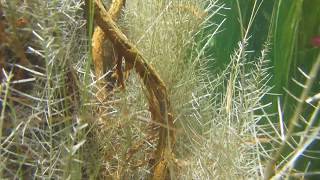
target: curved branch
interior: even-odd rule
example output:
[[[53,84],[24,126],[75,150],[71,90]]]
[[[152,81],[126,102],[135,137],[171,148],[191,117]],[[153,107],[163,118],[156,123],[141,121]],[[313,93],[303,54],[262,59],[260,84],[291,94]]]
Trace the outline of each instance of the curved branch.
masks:
[[[100,79],[106,72],[107,70],[107,64],[112,64],[112,60],[111,60],[107,58],[108,56],[104,53],[108,53],[113,54],[111,50],[109,48],[109,52],[105,52],[104,43],[107,39],[107,34],[98,26],[94,27],[94,31],[92,39],[92,53],[93,63],[95,68],[95,72],[96,78],[101,80],[97,80],[98,87],[101,88],[98,93],[97,98],[98,96],[98,99],[103,101],[106,97],[107,96],[105,91],[103,87],[105,85],[104,81]],[[113,1],[108,12],[113,20],[117,20],[120,15],[121,10],[125,3],[125,0],[113,0]]]
[[[149,109],[152,115],[152,120],[157,124],[162,124],[159,128],[159,139],[153,160],[150,160],[149,164],[153,171],[153,179],[165,179],[168,171],[168,165],[173,157],[172,147],[174,144],[175,139],[173,129],[173,119],[169,112],[170,107],[166,87],[164,83],[154,69],[149,65],[135,46],[129,42],[125,35],[122,33],[113,20],[111,15],[105,10],[103,5],[99,0],[95,0],[95,9],[94,20],[108,36],[118,52],[124,57],[126,63],[129,67],[129,69],[134,68],[142,80],[148,92]]]

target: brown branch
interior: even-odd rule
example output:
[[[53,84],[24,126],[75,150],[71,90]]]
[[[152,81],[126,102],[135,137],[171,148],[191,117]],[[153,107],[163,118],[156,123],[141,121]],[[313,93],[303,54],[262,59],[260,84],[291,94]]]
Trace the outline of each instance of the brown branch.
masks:
[[[95,10],[94,19],[95,21],[105,33],[113,44],[117,51],[124,57],[126,65],[128,65],[129,69],[134,68],[142,80],[148,92],[149,109],[152,115],[152,119],[155,123],[159,123],[165,125],[159,128],[159,139],[153,160],[150,160],[149,164],[152,169],[153,175],[152,179],[165,179],[167,176],[168,166],[173,156],[172,148],[175,140],[173,129],[173,118],[169,112],[170,107],[166,87],[164,83],[153,68],[149,65],[135,46],[129,42],[125,35],[122,33],[113,20],[111,15],[106,10],[100,0],[95,0]]]
[[[95,69],[96,78],[99,79],[106,73],[108,69],[107,68],[111,69],[112,65],[113,63],[114,65],[115,58],[113,50],[112,52],[112,47],[106,51],[104,44],[107,39],[107,34],[98,26],[94,27],[94,31],[92,39],[92,54],[93,62]],[[117,20],[120,15],[121,10],[124,5],[125,1],[123,0],[113,0],[113,1],[108,12],[113,20]],[[97,81],[98,87],[99,88],[97,96],[100,101],[103,101],[107,96],[106,92],[104,87],[106,86],[105,81],[101,79]],[[107,54],[105,53],[109,53],[109,55]]]

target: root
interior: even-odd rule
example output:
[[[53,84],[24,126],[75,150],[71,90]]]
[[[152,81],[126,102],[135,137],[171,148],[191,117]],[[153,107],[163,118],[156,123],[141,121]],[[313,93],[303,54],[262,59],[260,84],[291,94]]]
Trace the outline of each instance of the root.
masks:
[[[117,26],[111,13],[107,12],[100,0],[95,0],[95,10],[94,19],[96,23],[110,40],[118,53],[117,63],[120,64],[124,58],[126,66],[126,70],[134,69],[142,80],[147,90],[147,96],[149,104],[149,109],[151,113],[153,124],[161,124],[157,130],[159,132],[153,132],[159,136],[156,149],[153,156],[149,161],[149,166],[152,170],[152,179],[166,179],[169,171],[168,165],[172,164],[173,154],[173,148],[175,140],[173,121],[173,117],[170,113],[170,104],[168,98],[166,86],[154,69],[150,66],[135,46],[129,42],[129,41]],[[122,71],[118,69],[118,75],[122,75]],[[123,79],[119,81],[124,84]],[[114,1],[115,3],[120,1]]]
[[[115,63],[115,56],[112,50],[112,46],[108,48],[111,48],[109,49],[105,50],[104,43],[106,42],[107,38],[107,34],[98,26],[94,27],[94,31],[92,39],[92,54],[93,62],[95,69],[95,74],[97,79],[98,79],[97,83],[97,87],[99,88],[97,96],[98,100],[102,102],[107,98],[107,92],[105,88],[106,87],[108,83],[113,83],[111,82],[106,82],[101,78],[106,72],[107,74],[108,69],[110,70]],[[117,20],[120,15],[121,10],[124,5],[125,1],[123,0],[113,0],[113,1],[110,8],[108,12],[113,20]]]

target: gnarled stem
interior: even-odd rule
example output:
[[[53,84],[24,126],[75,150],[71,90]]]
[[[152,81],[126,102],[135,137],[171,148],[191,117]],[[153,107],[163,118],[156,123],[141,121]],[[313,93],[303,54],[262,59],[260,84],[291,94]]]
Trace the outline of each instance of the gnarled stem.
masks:
[[[172,148],[175,142],[175,138],[173,128],[173,118],[170,113],[170,104],[168,98],[166,86],[154,69],[146,61],[138,50],[126,37],[117,26],[112,17],[105,9],[100,0],[95,0],[95,10],[94,19],[97,24],[105,33],[113,44],[116,50],[120,55],[120,57],[124,57],[125,62],[129,69],[135,68],[135,70],[143,81],[148,93],[149,109],[152,115],[153,123],[162,125],[158,129],[158,134],[159,138],[156,151],[153,159],[149,161],[149,166],[152,167],[153,179],[166,179],[168,171],[168,166],[173,156]]]
[[[117,52],[113,52],[113,49],[111,44],[109,42],[109,49],[106,49],[104,45],[107,40],[107,36],[108,36],[99,26],[95,26],[93,35],[92,40],[92,54],[93,62],[95,69],[95,74],[97,79],[97,86],[99,89],[97,94],[98,100],[103,101],[107,97],[107,93],[105,89],[106,83],[103,79],[103,75],[108,71],[106,70],[111,69],[111,68],[114,63],[115,56],[113,55]],[[126,0],[113,0],[113,1],[108,12],[113,20],[117,20],[120,15],[121,10],[124,5],[125,1]]]

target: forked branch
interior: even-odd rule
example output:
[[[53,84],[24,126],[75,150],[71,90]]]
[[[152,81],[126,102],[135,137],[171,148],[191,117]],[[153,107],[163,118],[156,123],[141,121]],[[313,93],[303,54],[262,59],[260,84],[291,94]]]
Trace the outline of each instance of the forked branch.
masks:
[[[97,79],[97,85],[99,89],[97,95],[98,99],[102,101],[107,97],[107,93],[105,88],[106,84],[102,77],[107,72],[107,68],[108,64],[114,64],[114,59],[112,59],[114,52],[113,54],[112,48],[106,49],[105,50],[104,44],[107,39],[107,35],[99,26],[95,26],[93,35],[92,40],[92,54],[93,62],[95,69],[95,74]],[[125,0],[113,0],[113,1],[108,12],[113,20],[117,20],[120,15],[121,10],[125,3]],[[108,55],[104,53],[109,53],[109,55]]]
[[[143,81],[148,93],[147,97],[149,102],[149,107],[152,117],[153,123],[162,125],[158,129],[158,134],[159,138],[156,151],[153,159],[149,160],[149,165],[152,169],[152,179],[166,179],[168,171],[168,166],[173,157],[172,148],[175,140],[173,128],[173,118],[170,112],[170,104],[168,98],[166,86],[154,69],[146,61],[138,50],[127,38],[116,25],[111,14],[106,11],[100,0],[95,0],[95,8],[94,19],[96,23],[108,37],[113,44],[120,57],[123,57],[129,70],[133,67]],[[118,60],[122,60],[122,58],[118,58]]]

